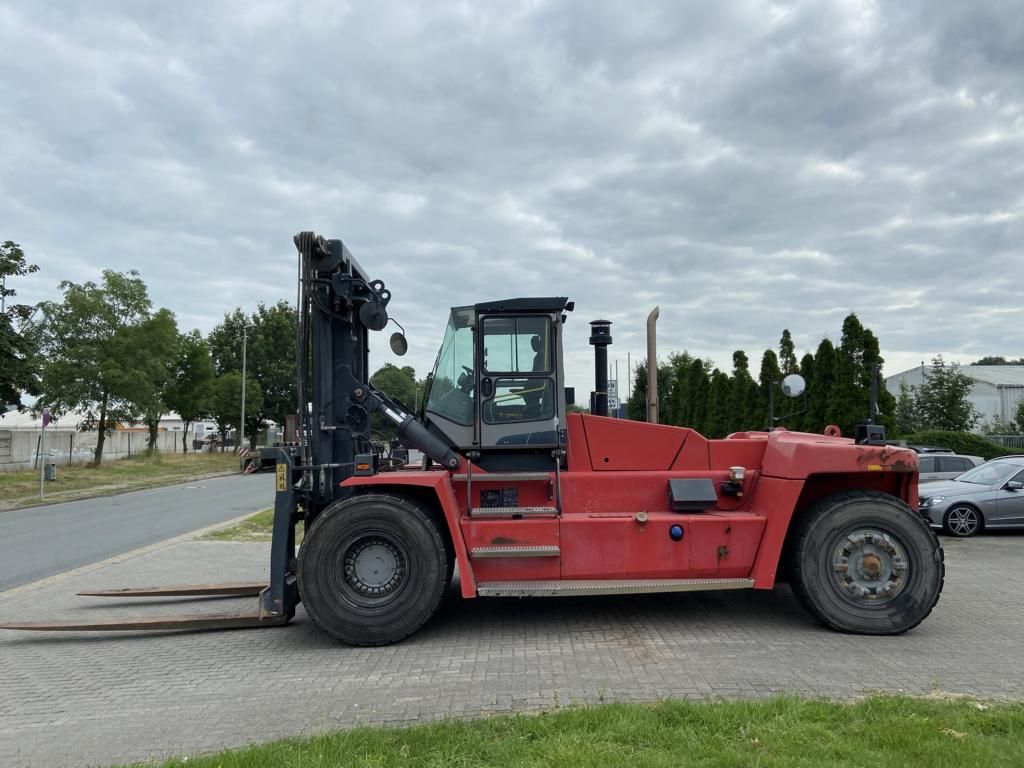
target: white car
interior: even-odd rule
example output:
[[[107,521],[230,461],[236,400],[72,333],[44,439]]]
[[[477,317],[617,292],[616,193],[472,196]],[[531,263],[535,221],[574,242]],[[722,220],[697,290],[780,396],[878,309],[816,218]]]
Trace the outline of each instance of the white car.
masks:
[[[921,453],[918,458],[920,475],[919,482],[923,483],[953,479],[973,468],[980,465],[985,461],[982,457],[941,452]]]

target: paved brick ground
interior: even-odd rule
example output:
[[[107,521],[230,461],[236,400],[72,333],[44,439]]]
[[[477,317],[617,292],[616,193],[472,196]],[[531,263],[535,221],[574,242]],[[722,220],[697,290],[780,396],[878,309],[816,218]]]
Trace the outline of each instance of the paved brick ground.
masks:
[[[354,649],[337,644],[316,630],[302,613],[286,628],[198,634],[36,635],[0,632],[0,767],[98,765],[197,752],[362,723],[403,723],[432,718],[536,709],[569,703],[665,698],[754,697],[783,692],[846,698],[874,691],[927,692],[936,689],[998,697],[1024,698],[1024,616],[1020,592],[1023,535],[996,535],[968,541],[947,540],[947,587],[933,616],[911,634],[895,638],[861,638],[828,632],[807,618],[785,586],[772,592],[602,598],[463,601],[453,594],[432,625],[401,644],[379,649]],[[148,608],[71,596],[72,588],[264,577],[264,545],[186,541],[127,557],[57,583],[43,583],[0,594],[0,618],[94,616],[182,610],[184,605],[169,600]],[[221,610],[237,601],[205,601],[203,610]]]

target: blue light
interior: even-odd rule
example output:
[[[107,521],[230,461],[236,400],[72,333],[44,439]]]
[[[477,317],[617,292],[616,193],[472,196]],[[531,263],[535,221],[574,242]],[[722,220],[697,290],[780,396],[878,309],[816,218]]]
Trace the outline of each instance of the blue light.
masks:
[[[683,537],[683,528],[679,525],[673,525],[670,529],[669,533],[672,540],[679,542]]]

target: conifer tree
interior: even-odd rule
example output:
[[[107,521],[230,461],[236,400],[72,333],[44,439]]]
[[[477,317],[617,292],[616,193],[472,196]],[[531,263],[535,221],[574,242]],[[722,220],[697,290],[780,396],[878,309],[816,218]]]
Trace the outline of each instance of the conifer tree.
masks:
[[[774,351],[769,349],[765,351],[762,357],[759,379],[759,391],[760,397],[759,408],[760,412],[759,419],[763,427],[770,426],[768,415],[769,405],[772,389],[777,387],[777,382],[781,380],[782,376],[777,357]],[[774,395],[779,395],[777,388]]]
[[[692,393],[692,401],[693,405],[688,426],[704,435],[707,423],[709,388],[709,380],[707,370],[704,362],[700,360],[694,360],[690,366],[690,373],[689,386]]]
[[[711,375],[708,391],[707,410],[707,420],[704,435],[710,438],[724,438],[730,431],[729,417],[730,411],[730,383],[728,375],[716,368]]]
[[[780,340],[778,361],[781,372],[784,376],[793,373],[798,372],[798,365],[796,356],[794,343],[789,329],[784,329]]]
[[[749,361],[746,353],[741,350],[736,350],[733,354],[733,372],[730,384],[730,399],[729,432],[760,429],[759,390],[749,371]]]
[[[830,340],[826,338],[821,341],[814,356],[813,374],[808,383],[808,409],[805,415],[803,428],[807,431],[820,433],[828,424],[828,408],[835,382],[836,352],[834,346]]]

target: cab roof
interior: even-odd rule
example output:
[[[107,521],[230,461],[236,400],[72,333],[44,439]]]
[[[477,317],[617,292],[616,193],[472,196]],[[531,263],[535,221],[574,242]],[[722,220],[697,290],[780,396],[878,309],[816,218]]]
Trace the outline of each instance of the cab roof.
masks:
[[[517,298],[479,303],[473,306],[477,313],[524,312],[534,312],[553,313],[572,310],[572,304],[567,297],[536,297],[534,298]]]

